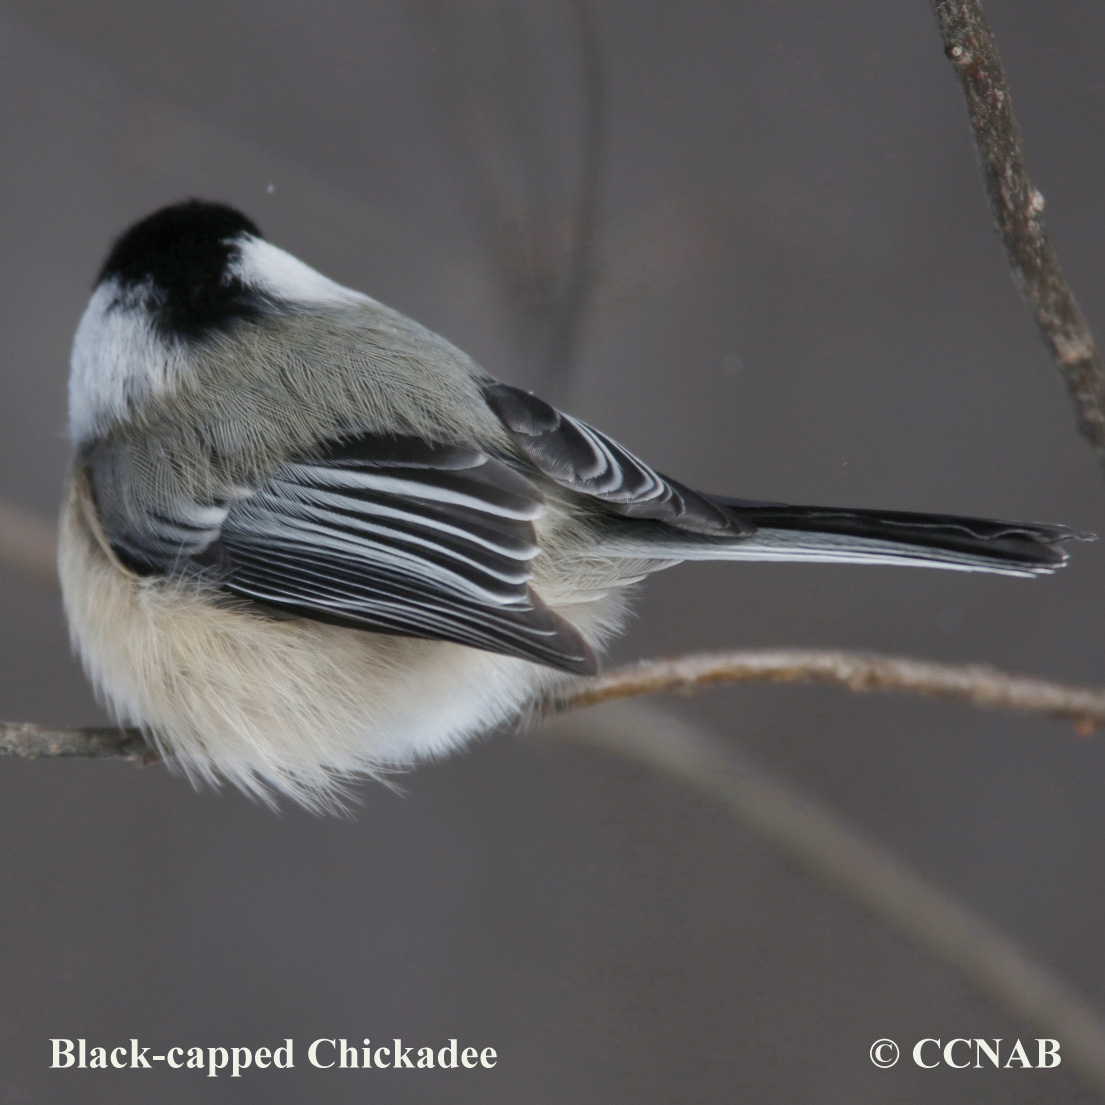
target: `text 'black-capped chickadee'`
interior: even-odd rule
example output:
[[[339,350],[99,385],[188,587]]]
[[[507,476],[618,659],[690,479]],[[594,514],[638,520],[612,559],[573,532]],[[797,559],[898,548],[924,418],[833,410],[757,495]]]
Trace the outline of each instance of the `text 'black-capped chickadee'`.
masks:
[[[628,584],[683,560],[777,560],[919,565],[1027,576],[1051,572],[1067,559],[1060,542],[1079,536],[1066,527],[906,513],[787,506],[700,494],[656,472],[608,437],[527,393],[497,382],[446,340],[366,296],[340,286],[265,240],[253,222],[224,205],[192,201],[160,210],[129,229],[112,248],[75,336],[70,387],[70,433],[76,454],[62,519],[60,569],[72,637],[93,682],[117,718],[134,722],[194,779],[226,779],[259,796],[282,792],[309,806],[332,805],[349,779],[447,752],[483,730],[517,715],[561,680],[596,670],[595,654],[622,622]]]

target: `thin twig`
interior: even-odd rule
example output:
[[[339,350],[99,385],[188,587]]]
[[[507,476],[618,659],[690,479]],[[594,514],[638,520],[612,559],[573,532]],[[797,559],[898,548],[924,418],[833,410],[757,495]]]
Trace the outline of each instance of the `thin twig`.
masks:
[[[54,728],[30,724],[0,723],[0,754],[30,759],[45,757],[69,758],[73,757],[122,759],[144,765],[154,762],[160,758],[136,730],[100,728],[75,729],[71,728]]]
[[[1018,289],[1033,315],[1041,335],[1067,385],[1076,410],[1080,432],[1092,444],[1100,464],[1105,468],[1105,373],[1089,329],[1045,231],[1042,215],[1045,200],[1027,176],[1022,136],[1013,109],[1001,61],[991,31],[978,0],[932,0],[947,55],[960,79],[992,213],[1003,241]]]
[[[561,713],[618,699],[671,691],[687,693],[715,684],[745,682],[824,682],[857,692],[878,690],[944,699],[983,708],[1020,711],[1074,723],[1080,734],[1089,735],[1097,725],[1105,725],[1105,690],[1077,687],[1001,672],[991,667],[941,664],[929,661],[871,654],[824,651],[779,650],[694,654],[667,660],[644,661],[612,670],[596,678],[575,682],[543,704],[539,713]],[[26,757],[77,756],[139,758],[141,736],[135,731],[64,729],[0,723],[0,753]],[[147,757],[157,757],[145,747]]]
[[[607,140],[606,79],[591,0],[571,0],[567,7],[520,5],[514,0],[487,0],[462,6],[445,0],[414,0],[409,9],[432,52],[432,68],[447,140],[470,187],[465,190],[477,224],[489,246],[500,291],[511,312],[522,353],[543,375],[542,387],[562,392],[566,388],[595,277],[601,200],[604,188]],[[579,131],[579,158],[566,157],[558,123],[568,122]],[[549,59],[577,86],[560,90],[540,78]]]
[[[1062,1058],[1100,1090],[1105,1090],[1105,1026],[1099,1012],[1006,934],[909,869],[899,858],[879,847],[801,791],[776,778],[736,750],[709,737],[679,719],[642,704],[621,704],[584,719],[560,719],[542,729],[544,735],[591,745],[647,765],[719,801],[735,819],[828,888],[865,909],[891,929],[901,933],[941,963],[949,965],[1014,1014],[1037,1026],[1043,1035],[1060,1041]]]
[[[600,234],[600,211],[605,181],[607,113],[606,79],[591,0],[572,0],[571,6],[578,29],[585,118],[579,188],[573,211],[572,239],[564,284],[553,318],[547,376],[551,379],[570,375],[578,345],[584,316],[592,297],[597,271],[597,252]]]
[[[885,691],[944,699],[977,707],[1033,713],[1074,723],[1083,734],[1105,723],[1105,689],[1076,687],[1003,672],[989,666],[944,664],[924,660],[865,653],[784,649],[780,650],[692,654],[668,660],[653,660],[618,668],[591,679],[573,684],[550,704],[550,712],[580,708],[620,698],[669,691],[687,693],[719,683],[752,682],[817,682],[833,684],[854,692]]]
[[[56,558],[57,535],[55,527],[35,514],[13,504],[0,501],[0,565],[13,570],[43,586],[57,591]]]

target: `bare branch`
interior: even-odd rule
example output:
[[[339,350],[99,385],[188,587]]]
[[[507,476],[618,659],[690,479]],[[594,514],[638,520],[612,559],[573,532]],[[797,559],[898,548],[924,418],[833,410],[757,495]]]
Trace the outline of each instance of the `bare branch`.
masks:
[[[991,209],[1017,285],[1063,378],[1076,408],[1079,430],[1093,446],[1100,464],[1105,468],[1105,373],[1091,333],[1045,231],[1042,215],[1045,200],[1027,176],[1022,136],[1013,109],[1001,61],[991,30],[978,0],[932,0],[947,55],[960,79]]]
[[[51,728],[32,724],[0,723],[0,756],[6,755],[29,759],[47,757],[118,758],[145,765],[154,762],[160,758],[136,730],[112,729],[93,729]]]
[[[590,0],[572,0],[571,5],[578,27],[585,117],[579,189],[573,210],[572,240],[569,249],[568,270],[552,327],[547,375],[551,379],[571,373],[584,314],[591,299],[596,276],[600,210],[605,181],[606,129],[607,123],[605,71]]]
[[[1063,1058],[1099,1090],[1105,1090],[1105,1025],[1099,1012],[1006,934],[913,871],[897,857],[846,824],[806,794],[774,776],[728,744],[724,745],[677,718],[641,704],[621,704],[582,720],[564,718],[542,728],[543,735],[590,745],[646,765],[720,802],[735,819],[830,890],[865,909],[892,930],[901,933],[940,963],[947,964],[1014,1014],[1039,1027],[1043,1035],[1061,1040]]]
[[[1002,672],[989,666],[944,664],[923,660],[864,653],[784,649],[780,650],[693,654],[673,659],[646,661],[612,670],[594,678],[574,684],[550,704],[550,713],[584,707],[615,699],[667,691],[688,693],[719,683],[752,682],[816,682],[833,684],[854,692],[885,691],[938,698],[983,708],[1026,712],[1072,722],[1085,734],[1105,722],[1105,690],[1077,687]]]
[[[414,0],[409,9],[431,52],[437,97],[448,143],[469,186],[464,190],[487,244],[503,300],[510,310],[522,356],[544,375],[544,387],[562,391],[567,383],[595,277],[599,218],[606,166],[606,78],[591,0],[572,0],[565,6],[520,4],[513,0],[484,0],[464,6],[442,0]],[[578,156],[565,156],[564,127],[579,134]]]
[[[0,564],[21,574],[46,587],[57,590],[58,586],[56,571],[56,528],[35,514],[13,504],[0,501]]]
[[[670,691],[688,693],[714,684],[746,682],[817,682],[833,684],[855,692],[878,690],[938,698],[978,707],[1026,712],[1074,723],[1080,734],[1089,735],[1097,725],[1105,725],[1105,690],[1076,687],[1002,672],[987,666],[950,665],[915,659],[833,651],[776,650],[694,654],[667,660],[645,661],[612,670],[595,678],[575,682],[538,707],[543,714],[562,713],[619,699]],[[135,730],[59,729],[26,724],[0,724],[0,753],[28,758],[59,756],[115,757],[150,762],[158,758]]]

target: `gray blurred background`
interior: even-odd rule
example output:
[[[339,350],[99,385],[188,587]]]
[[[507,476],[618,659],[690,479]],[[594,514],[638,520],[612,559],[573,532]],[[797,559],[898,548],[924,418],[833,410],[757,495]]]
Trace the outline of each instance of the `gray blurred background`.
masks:
[[[587,79],[595,77],[570,3],[239,2],[0,1],[0,497],[52,516],[66,464],[65,396],[69,339],[110,239],[148,210],[191,194],[232,202],[303,260],[439,329],[506,381],[541,389],[688,484],[738,496],[1052,520],[1105,531],[1105,486],[1075,433],[1066,396],[1014,291],[985,206],[959,93],[926,2],[604,2],[594,13],[605,83],[604,177],[593,289],[568,369],[549,361],[569,272],[572,211],[588,169]],[[1036,1037],[1038,1031],[789,864],[710,804],[642,767],[525,734],[499,733],[466,754],[408,775],[401,795],[368,785],[351,820],[263,810],[235,793],[197,793],[162,767],[59,761],[0,762],[0,1102],[452,1102],[464,1105],[625,1102],[1085,1102],[1098,1099],[1072,1071],[874,1070],[866,1054],[875,1038]],[[1051,722],[823,689],[737,687],[664,704],[787,777],[1009,934],[1091,1000],[1105,1007],[1104,746]],[[1079,546],[1067,572],[1038,582],[878,568],[692,565],[654,577],[615,660],[712,648],[798,645],[861,648],[996,665],[1071,682],[1105,682],[1104,546]],[[1105,336],[1105,10],[1097,1],[989,2],[1050,229],[1092,324]],[[104,723],[69,649],[57,597],[0,568],[0,717],[46,723]],[[133,1035],[154,1046],[272,1046],[296,1038],[297,1069],[210,1080],[197,1072],[47,1071],[51,1036],[124,1044]],[[495,1047],[494,1071],[313,1071],[302,1052],[317,1036]]]

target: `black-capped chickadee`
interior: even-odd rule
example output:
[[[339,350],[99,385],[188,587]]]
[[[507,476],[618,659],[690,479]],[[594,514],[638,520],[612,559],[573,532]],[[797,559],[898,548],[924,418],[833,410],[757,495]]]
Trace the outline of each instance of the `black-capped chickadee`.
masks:
[[[1051,572],[1066,560],[1060,543],[1078,535],[1065,527],[879,511],[800,507],[704,495],[660,474],[600,432],[525,392],[497,382],[446,340],[363,294],[342,287],[265,240],[252,221],[224,205],[192,201],[161,209],[129,229],[111,249],[74,339],[69,430],[76,454],[62,518],[60,570],[72,636],[91,679],[118,719],[132,721],[194,779],[226,779],[259,796],[282,792],[310,806],[331,804],[348,779],[450,751],[475,734],[516,715],[562,679],[596,670],[595,654],[622,622],[627,585],[679,561],[717,559],[907,564],[1028,576]]]

